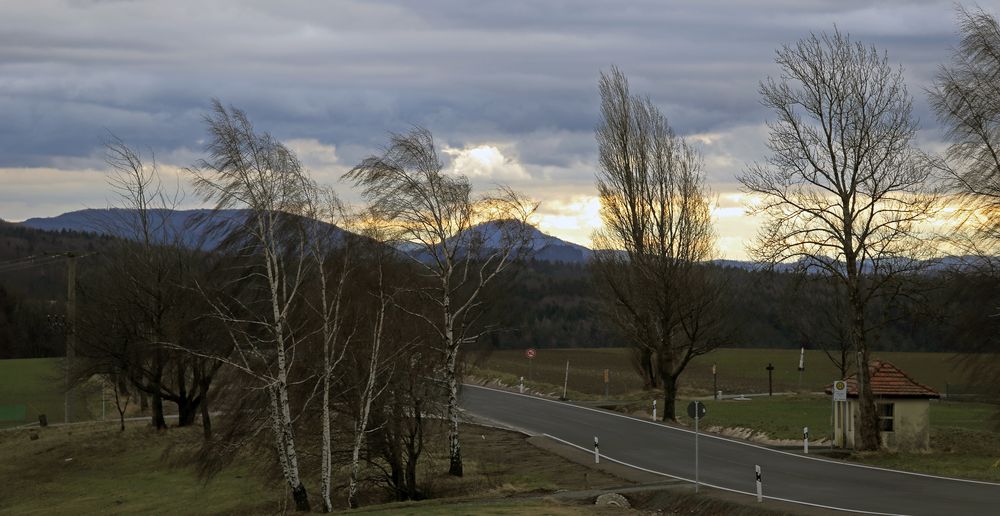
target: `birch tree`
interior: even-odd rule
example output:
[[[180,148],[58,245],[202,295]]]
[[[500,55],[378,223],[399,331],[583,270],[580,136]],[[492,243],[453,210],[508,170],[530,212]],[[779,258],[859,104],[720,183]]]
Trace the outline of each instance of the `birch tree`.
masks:
[[[301,216],[307,204],[309,184],[294,154],[267,133],[258,132],[243,111],[225,107],[216,100],[206,120],[210,136],[207,148],[209,157],[191,170],[197,190],[206,201],[213,202],[217,210],[239,208],[247,216],[234,227],[229,226],[229,247],[235,259],[245,265],[244,272],[235,282],[252,286],[247,296],[211,300],[214,316],[225,325],[234,348],[233,357],[217,357],[236,369],[252,382],[252,388],[266,391],[270,428],[279,465],[299,511],[309,511],[310,503],[300,472],[296,435],[289,388],[296,380],[293,375],[297,345],[305,338],[300,328],[290,322],[292,314],[302,306],[302,291],[305,280],[313,265],[307,244],[307,232]]]
[[[763,225],[750,250],[754,259],[767,264],[791,262],[810,272],[828,275],[842,284],[849,346],[854,352],[860,392],[860,410],[857,449],[870,450],[879,448],[878,416],[870,380],[869,366],[873,333],[879,323],[867,313],[877,300],[890,307],[907,275],[922,267],[925,248],[918,225],[931,214],[936,198],[928,184],[929,169],[912,144],[916,126],[901,69],[891,67],[886,55],[837,31],[832,34],[814,35],[778,50],[776,60],[782,71],[780,79],[767,78],[759,87],[763,104],[773,112],[775,119],[768,123],[770,156],[763,162],[749,167],[739,178],[745,192],[751,194],[750,211],[763,216]]]
[[[615,67],[609,73],[601,73],[600,86],[602,119],[596,130],[600,165],[597,182],[601,205],[602,228],[594,234],[595,252],[591,266],[608,315],[630,343],[647,384],[662,384],[665,398],[663,420],[676,419],[677,380],[692,358],[718,347],[723,331],[720,307],[724,296],[719,281],[700,263],[711,258],[715,240],[700,157],[683,139],[675,135],[659,109],[648,99],[631,94],[626,76]]]
[[[318,300],[312,310],[320,323],[319,334],[322,364],[320,373],[321,409],[320,492],[324,512],[332,512],[331,485],[333,470],[332,458],[333,452],[332,429],[334,413],[332,406],[331,390],[336,383],[335,372],[343,359],[354,334],[353,329],[345,327],[347,307],[346,291],[349,279],[356,264],[352,259],[351,238],[337,227],[337,223],[344,224],[346,218],[343,206],[333,191],[302,178],[305,184],[303,221],[307,251],[312,261],[316,280],[313,285]]]
[[[445,174],[430,131],[418,127],[406,134],[392,134],[388,145],[381,155],[368,157],[346,174],[346,178],[363,188],[363,194],[373,210],[394,232],[394,239],[413,251],[411,255],[430,285],[419,290],[424,299],[434,307],[434,315],[417,312],[411,314],[426,322],[439,337],[443,380],[447,389],[448,444],[451,475],[462,476],[463,470],[459,430],[458,396],[459,384],[458,358],[463,345],[474,342],[490,329],[475,325],[485,303],[484,289],[508,269],[526,250],[529,228],[526,223],[536,207],[509,189],[502,188],[494,195],[475,197],[468,179],[463,176]]]

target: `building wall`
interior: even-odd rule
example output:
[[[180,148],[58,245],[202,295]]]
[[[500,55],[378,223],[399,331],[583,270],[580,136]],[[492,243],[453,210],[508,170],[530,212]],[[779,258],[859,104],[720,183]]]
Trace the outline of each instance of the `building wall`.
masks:
[[[882,446],[889,449],[904,451],[929,449],[929,399],[879,399],[878,403],[893,403],[893,432],[880,432]],[[836,443],[839,447],[854,448],[858,422],[859,407],[857,398],[850,398],[847,402],[835,403],[835,415]]]
[[[894,401],[893,432],[881,432],[883,446],[890,449],[899,450],[921,450],[929,448],[929,399],[900,399]]]

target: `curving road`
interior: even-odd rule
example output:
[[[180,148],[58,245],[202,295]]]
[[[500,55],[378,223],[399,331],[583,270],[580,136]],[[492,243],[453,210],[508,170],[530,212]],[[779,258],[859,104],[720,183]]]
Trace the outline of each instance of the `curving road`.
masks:
[[[1000,484],[959,480],[867,467],[794,454],[710,435],[700,434],[700,482],[711,487],[754,494],[754,465],[761,465],[765,497],[831,509],[877,514],[933,515],[1000,515]],[[467,412],[531,434],[544,434],[592,453],[594,436],[599,436],[602,460],[609,459],[669,476],[690,480],[694,477],[694,432],[596,409],[472,385],[464,385],[461,404]]]

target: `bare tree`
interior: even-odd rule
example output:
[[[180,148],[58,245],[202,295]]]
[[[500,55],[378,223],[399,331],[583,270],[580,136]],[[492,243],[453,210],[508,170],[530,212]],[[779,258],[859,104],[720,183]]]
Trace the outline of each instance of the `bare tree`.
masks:
[[[739,178],[746,192],[753,194],[750,209],[766,218],[757,240],[750,248],[752,255],[763,263],[796,262],[801,269],[833,276],[845,287],[849,345],[856,353],[856,366],[860,385],[859,448],[869,450],[879,448],[878,419],[868,369],[873,322],[866,317],[866,309],[877,299],[898,291],[898,282],[922,266],[923,241],[916,225],[930,214],[937,198],[928,187],[929,169],[911,145],[916,127],[901,70],[891,66],[886,55],[837,31],[832,34],[813,35],[778,51],[776,60],[783,72],[780,79],[769,78],[760,85],[762,101],[777,117],[769,123],[771,154],[765,163],[750,166]]]
[[[292,405],[289,394],[290,386],[298,381],[292,376],[297,344],[305,339],[304,330],[292,322],[293,313],[303,309],[303,286],[313,264],[307,243],[307,228],[302,215],[308,202],[309,181],[305,177],[299,162],[290,150],[266,133],[258,133],[242,110],[225,107],[216,100],[211,114],[206,119],[210,135],[208,146],[209,158],[191,171],[197,190],[205,200],[214,202],[217,210],[240,207],[247,216],[229,234],[234,255],[245,265],[245,273],[234,281],[254,287],[249,297],[211,298],[213,315],[226,326],[234,351],[232,357],[214,357],[235,368],[253,382],[252,388],[266,391],[270,427],[279,464],[299,511],[309,511],[310,503],[300,472]]]
[[[596,131],[600,164],[597,185],[600,194],[603,228],[593,236],[597,251],[591,264],[611,318],[632,344],[644,377],[661,382],[665,397],[664,420],[676,420],[677,379],[692,358],[708,352],[720,343],[721,318],[718,309],[722,299],[721,286],[705,267],[698,264],[712,257],[715,239],[700,156],[681,138],[675,135],[664,117],[650,100],[630,94],[627,79],[619,69],[614,68],[600,76],[602,119]]]
[[[152,401],[152,422],[158,428],[165,428],[164,401],[177,403],[179,427],[192,424],[201,408],[206,437],[211,433],[207,408],[207,395],[220,364],[198,358],[170,349],[180,345],[189,345],[211,333],[211,324],[199,317],[199,296],[191,288],[207,268],[209,261],[197,250],[185,245],[181,224],[174,217],[174,208],[181,198],[178,192],[171,193],[163,187],[155,159],[146,159],[112,134],[106,145],[106,160],[110,168],[108,181],[118,199],[117,208],[109,209],[98,223],[103,232],[115,236],[85,282],[83,293],[86,299],[82,320],[81,347],[87,366],[80,374],[85,379],[89,374],[126,375],[139,393],[148,394]]]
[[[458,357],[463,345],[474,342],[491,328],[479,329],[474,326],[487,299],[481,295],[489,284],[506,271],[525,249],[528,235],[527,221],[536,208],[511,190],[502,188],[497,195],[474,198],[471,186],[466,178],[444,174],[430,131],[418,127],[406,134],[392,134],[388,146],[381,155],[368,157],[344,176],[364,188],[364,194],[377,216],[395,232],[395,239],[414,250],[412,255],[430,284],[419,291],[437,312],[431,316],[413,311],[414,316],[421,318],[438,334],[443,362],[443,378],[448,390],[447,416],[449,424],[450,475],[462,476],[463,471],[459,436],[458,392],[459,382]]]
[[[959,6],[957,11],[962,38],[949,65],[942,66],[930,95],[931,103],[945,127],[950,141],[945,160],[940,163],[965,213],[963,227],[972,231],[962,231],[959,246],[977,258],[971,265],[994,278],[1000,277],[1000,265],[995,257],[1000,253],[1000,79],[1000,24],[995,16],[981,9],[971,10]],[[1000,398],[1000,358],[997,353],[997,336],[986,331],[987,338],[966,339],[972,344],[967,360],[970,377],[985,380],[987,390],[996,398]],[[970,333],[990,327],[988,318],[985,325],[979,323],[965,330]],[[1000,317],[1000,307],[995,307],[997,314],[994,318]]]

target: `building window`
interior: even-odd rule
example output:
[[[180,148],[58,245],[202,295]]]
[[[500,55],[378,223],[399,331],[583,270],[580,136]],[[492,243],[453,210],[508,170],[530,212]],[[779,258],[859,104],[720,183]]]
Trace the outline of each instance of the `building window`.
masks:
[[[876,406],[878,407],[879,425],[879,430],[882,432],[894,432],[894,404],[890,403],[880,403]]]

